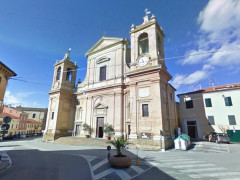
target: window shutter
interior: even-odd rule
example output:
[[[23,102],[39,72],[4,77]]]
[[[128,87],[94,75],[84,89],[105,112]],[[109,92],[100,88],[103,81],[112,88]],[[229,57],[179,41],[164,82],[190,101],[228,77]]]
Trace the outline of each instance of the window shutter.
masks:
[[[215,125],[214,116],[208,116],[209,125]]]
[[[229,123],[229,125],[236,125],[236,123],[235,116],[233,115],[228,115]]]
[[[226,97],[224,98],[225,102],[225,105],[228,106],[232,106],[232,104],[231,97]]]
[[[205,102],[206,107],[212,107],[211,98],[207,98],[206,97]]]

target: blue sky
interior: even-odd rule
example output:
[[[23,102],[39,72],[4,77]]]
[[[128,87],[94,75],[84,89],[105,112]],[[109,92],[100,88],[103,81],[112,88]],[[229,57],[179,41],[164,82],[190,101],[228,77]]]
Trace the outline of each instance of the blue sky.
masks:
[[[191,91],[200,86],[203,88],[209,87],[212,82],[217,85],[239,82],[240,68],[240,48],[240,28],[240,1],[236,0],[213,0],[209,1],[203,0],[199,1],[185,0],[178,1],[172,0],[124,0],[120,1],[104,0],[100,1],[96,0],[80,1],[82,0],[49,0],[35,1],[23,0],[19,1],[9,0],[1,0],[0,11],[0,60],[8,66],[18,74],[18,80],[10,80],[7,89],[5,97],[5,103],[15,105],[39,107],[47,107],[49,95],[47,93],[51,87],[53,72],[53,66],[57,59],[62,59],[68,48],[72,48],[71,55],[72,61],[77,61],[79,68],[85,68],[87,59],[84,55],[103,35],[113,37],[121,37],[130,39],[129,33],[131,24],[139,25],[143,22],[144,10],[146,7],[155,15],[159,24],[163,29],[166,36],[165,41],[165,54],[168,70],[173,77],[171,82],[177,90],[176,94]],[[78,79],[84,79],[85,75],[85,70],[79,70],[77,73]],[[207,52],[208,51],[222,51],[220,52],[194,56],[187,56]],[[186,56],[182,58],[174,58],[172,57]]]

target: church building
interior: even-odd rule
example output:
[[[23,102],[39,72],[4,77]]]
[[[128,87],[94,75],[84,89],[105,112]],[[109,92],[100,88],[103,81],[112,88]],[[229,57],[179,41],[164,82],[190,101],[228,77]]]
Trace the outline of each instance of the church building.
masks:
[[[140,26],[136,26],[132,25],[130,32],[130,41],[123,38],[107,37],[103,37],[86,53],[87,61],[87,69],[86,76],[83,82],[76,84],[77,64],[71,61],[70,56],[70,50],[65,55],[64,59],[56,62],[54,72],[52,87],[50,92],[49,105],[44,140],[54,140],[59,137],[64,136],[84,136],[83,124],[87,124],[91,127],[90,134],[90,138],[102,138],[106,136],[103,132],[104,124],[109,123],[115,130],[114,137],[122,136],[127,139],[139,139],[146,138],[158,141],[162,139],[171,139],[177,126],[175,98],[175,90],[169,83],[172,77],[168,72],[165,64],[164,45],[164,34],[163,30],[158,24],[153,14],[150,19],[147,11]]]

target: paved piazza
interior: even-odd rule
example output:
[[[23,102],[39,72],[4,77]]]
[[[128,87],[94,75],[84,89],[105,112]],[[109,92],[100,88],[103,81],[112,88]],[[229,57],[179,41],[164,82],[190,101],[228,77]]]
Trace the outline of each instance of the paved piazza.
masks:
[[[106,148],[102,147],[65,145],[52,143],[41,142],[40,138],[35,139],[29,139],[13,141],[0,142],[0,149],[1,153],[7,153],[11,160],[11,166],[0,173],[0,179],[6,180],[19,179],[49,179],[53,180],[62,179],[84,179],[93,179],[95,180],[100,179],[104,180],[109,179],[119,180],[138,179],[149,179],[153,180],[158,179],[177,179],[181,180],[200,179],[225,179],[239,179],[240,175],[239,168],[240,170],[240,153],[238,149],[240,145],[236,144],[230,144],[229,147],[230,152],[215,152],[193,151],[194,150],[186,151],[170,150],[165,152],[153,151],[139,151],[140,161],[140,165],[137,167],[136,158],[136,149],[127,149],[124,153],[132,157],[132,165],[130,168],[122,169],[113,169],[108,165]],[[115,154],[115,150],[111,150],[111,154]]]

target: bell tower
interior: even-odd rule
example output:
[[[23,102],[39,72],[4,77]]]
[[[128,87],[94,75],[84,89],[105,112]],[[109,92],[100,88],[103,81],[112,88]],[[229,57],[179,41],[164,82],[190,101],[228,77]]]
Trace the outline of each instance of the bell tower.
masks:
[[[163,30],[158,24],[154,15],[149,18],[150,12],[146,9],[142,24],[137,26],[132,25],[130,33],[131,39],[131,59],[130,70],[127,74],[129,81],[129,90],[130,118],[126,123],[129,128],[129,138],[133,139],[136,138],[151,138],[159,143],[164,137],[162,136],[170,136],[172,132],[171,128],[169,108],[175,105],[174,103],[169,101],[169,94],[173,92],[173,89],[168,82],[172,77],[167,71],[164,58],[164,35]]]
[[[141,68],[161,66],[163,68],[167,68],[165,67],[164,54],[164,40],[165,34],[164,36],[163,30],[158,24],[154,15],[152,14],[151,18],[149,20],[149,15],[151,12],[146,9],[145,12],[146,13],[142,20],[144,20],[142,24],[136,27],[132,24],[130,33],[131,37],[131,70],[141,69]]]
[[[54,70],[53,81],[50,92],[48,112],[45,132],[43,137],[44,141],[52,141],[61,136],[71,135],[74,127],[74,120],[75,108],[76,98],[74,95],[76,76],[77,64],[70,60],[70,48],[62,60],[59,61],[57,60],[54,66]]]
[[[63,59],[59,61],[57,60],[54,66],[54,73],[52,86],[51,91],[61,90],[68,91],[72,91],[73,88],[75,88],[76,74],[77,65],[70,60],[70,53],[71,49],[70,47],[68,51],[65,55]]]

